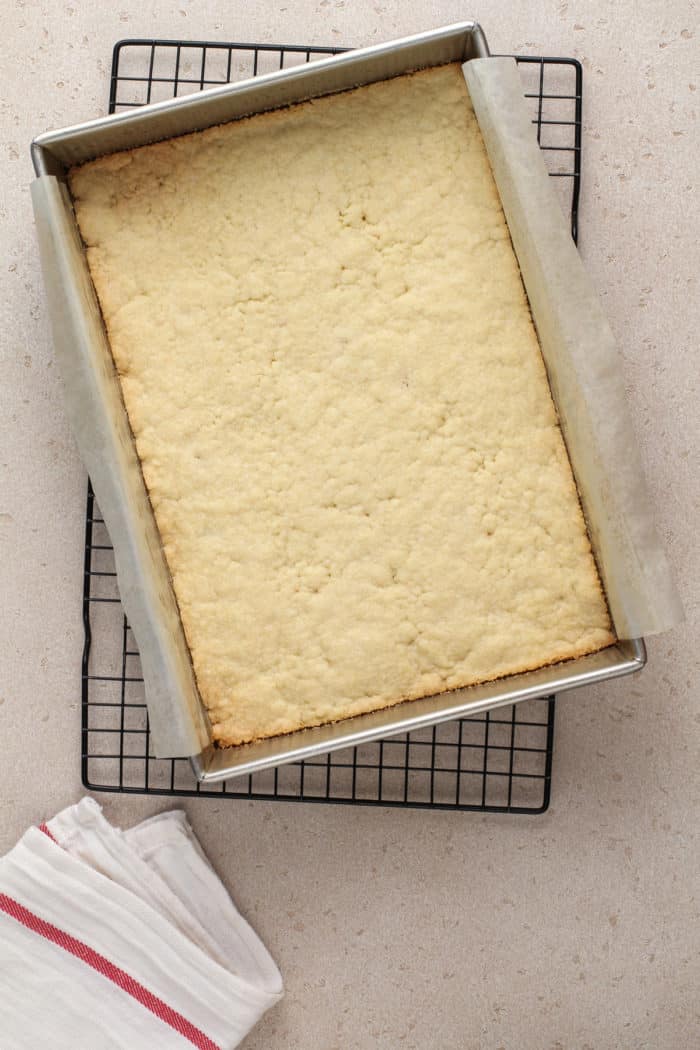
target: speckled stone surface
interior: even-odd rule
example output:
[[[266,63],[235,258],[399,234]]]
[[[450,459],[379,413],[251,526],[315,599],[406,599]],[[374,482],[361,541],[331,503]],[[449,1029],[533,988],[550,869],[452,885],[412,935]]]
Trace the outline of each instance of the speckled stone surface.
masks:
[[[645,673],[559,702],[552,808],[545,816],[529,818],[198,800],[185,807],[217,869],[278,960],[286,980],[286,998],[245,1042],[246,1050],[345,1050],[404,1047],[408,1050],[684,1050],[697,1044],[698,800],[698,442],[697,49],[700,27],[693,0],[529,3],[333,0],[256,4],[218,0],[123,0],[111,6],[92,0],[6,0],[0,45],[4,84],[0,102],[0,286],[0,420],[0,738],[0,850],[9,848],[24,828],[79,798],[79,713],[80,603],[85,479],[65,419],[52,355],[29,202],[29,141],[36,132],[104,113],[111,46],[121,36],[150,36],[364,44],[472,16],[483,22],[493,51],[577,55],[585,67],[584,161],[580,248],[620,343],[630,400],[662,533],[683,593],[688,622],[652,643]],[[127,824],[165,807],[168,800],[102,796],[108,818]]]

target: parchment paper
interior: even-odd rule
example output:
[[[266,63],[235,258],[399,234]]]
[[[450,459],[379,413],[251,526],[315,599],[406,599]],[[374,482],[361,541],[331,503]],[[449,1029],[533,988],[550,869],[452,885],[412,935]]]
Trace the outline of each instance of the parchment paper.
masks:
[[[669,629],[684,617],[680,600],[656,532],[634,432],[628,415],[617,349],[612,334],[564,220],[528,114],[515,61],[509,58],[472,59],[462,67],[490,160],[524,282],[594,550],[617,635],[623,639],[639,638]]]
[[[32,184],[32,199],[57,360],[61,371],[70,422],[112,540],[122,602],[139,647],[154,751],[157,757],[179,757],[199,753],[209,742],[209,731],[200,701],[177,605],[130,430],[101,316],[66,188],[54,176],[43,176]]]
[[[634,435],[625,413],[623,388],[613,339],[561,215],[525,108],[521,84],[513,59],[471,59],[463,69],[497,182],[529,300],[617,634],[621,638],[636,638],[667,629],[682,617],[681,606],[654,529]],[[128,422],[103,323],[67,191],[57,177],[42,174],[31,188],[50,315],[70,420],[113,543],[122,601],[140,650],[153,747],[157,758],[196,755],[210,743],[210,728],[199,697],[177,604]]]

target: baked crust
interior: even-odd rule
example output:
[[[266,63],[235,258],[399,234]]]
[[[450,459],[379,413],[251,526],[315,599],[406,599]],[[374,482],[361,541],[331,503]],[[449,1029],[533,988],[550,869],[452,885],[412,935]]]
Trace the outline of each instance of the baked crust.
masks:
[[[614,639],[515,256],[460,66],[448,65],[100,159],[70,172],[71,191],[201,693],[220,745],[239,744],[558,662],[602,648]]]

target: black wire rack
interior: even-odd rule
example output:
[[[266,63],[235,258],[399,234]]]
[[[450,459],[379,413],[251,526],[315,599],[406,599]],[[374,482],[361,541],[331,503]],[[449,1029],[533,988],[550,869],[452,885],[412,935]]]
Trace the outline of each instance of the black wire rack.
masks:
[[[89,484],[85,541],[83,611],[85,640],[82,663],[82,781],[89,790],[141,793],[373,805],[488,812],[543,813],[550,801],[555,709],[554,697],[545,697],[403,735],[204,787],[198,784],[187,759],[155,759],[150,753],[150,736],[138,650],[120,602],[111,542]],[[111,113],[342,52],[344,48],[192,41],[131,39],[117,42],[113,54],[109,106]],[[563,210],[570,215],[572,235],[576,240],[581,148],[582,68],[575,59],[515,56],[523,77],[524,91],[551,176],[556,178]]]

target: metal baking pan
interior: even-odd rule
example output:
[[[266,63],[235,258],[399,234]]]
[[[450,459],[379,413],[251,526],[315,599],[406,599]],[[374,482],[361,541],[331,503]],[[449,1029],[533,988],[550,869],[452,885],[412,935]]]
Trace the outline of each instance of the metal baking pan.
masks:
[[[31,145],[37,176],[53,176],[63,184],[68,168],[96,157],[209,127],[220,123],[440,64],[489,57],[488,47],[482,29],[474,22],[463,23],[263,76],[41,135]],[[197,693],[198,710],[191,719],[197,726],[189,736],[199,743],[179,752],[190,756],[198,780],[209,783],[465,716],[507,704],[591,684],[639,670],[647,660],[642,639],[619,642],[595,654],[537,670],[403,704],[338,722],[226,749],[212,746],[207,717]],[[147,643],[141,640],[137,624],[144,624],[143,633],[181,650],[183,638],[163,641],[167,633],[144,609],[147,604],[136,585],[125,589],[120,575],[125,607],[141,650]],[[43,264],[60,261],[61,253],[76,252],[78,232],[64,188],[63,242],[42,251]],[[150,683],[163,701],[174,678],[159,682],[155,667],[166,667],[166,660],[143,667],[148,699]],[[122,517],[115,501],[111,517],[99,492],[98,496],[119,559]],[[144,530],[153,534],[154,522],[141,477],[140,517]],[[80,422],[74,411],[73,426],[91,475],[90,451],[80,439]],[[76,323],[90,329],[93,342],[98,340],[97,328],[86,312]],[[83,256],[79,278],[92,286]],[[154,736],[158,736],[155,716],[149,704]],[[54,323],[57,352],[61,337]],[[103,330],[99,338],[109,354]],[[128,423],[122,404],[122,425]],[[137,463],[132,439],[131,458]]]
[[[423,699],[410,701],[388,708],[342,721],[226,749],[211,746],[191,759],[196,776],[200,781],[209,783],[291,762],[307,759],[334,750],[359,745],[381,738],[416,730],[439,723],[472,715],[501,706],[562,692],[641,670],[647,661],[643,640],[621,641],[597,653],[551,666]]]
[[[385,44],[380,44],[190,95],[168,100],[40,135],[32,142],[31,151],[36,174],[64,177],[68,168],[104,154],[128,149],[195,131],[257,113],[290,105],[319,96],[335,93],[423,68],[489,56],[488,44],[481,28],[476,22],[463,22]]]

